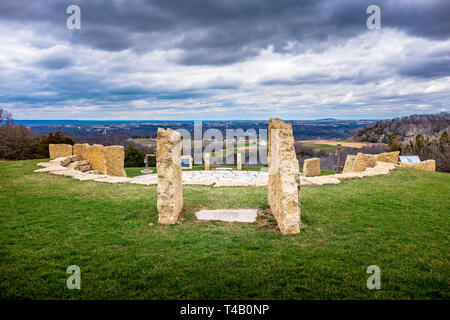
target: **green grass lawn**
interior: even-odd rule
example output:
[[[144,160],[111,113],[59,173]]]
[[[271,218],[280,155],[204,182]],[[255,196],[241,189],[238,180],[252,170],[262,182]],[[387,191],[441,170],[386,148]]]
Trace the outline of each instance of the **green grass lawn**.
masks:
[[[146,168],[144,167],[137,168],[135,167],[131,167],[129,168],[124,168],[126,172],[128,177],[133,177],[143,175],[140,171]],[[253,166],[242,166],[242,170],[247,171],[261,171],[261,168],[266,171],[268,170],[267,167]],[[200,171],[204,170],[204,166],[193,166],[193,168],[191,169],[185,169],[182,171]],[[321,170],[321,175],[330,175],[335,174],[335,172],[331,170]],[[157,172],[156,167],[149,167],[149,169],[153,170],[153,174]],[[211,166],[212,170],[213,169],[217,168],[217,166]],[[236,168],[236,166],[225,166],[228,167]],[[304,171],[302,170],[304,169],[300,168],[300,172]]]
[[[338,185],[304,186],[301,190],[303,227],[299,235],[281,236],[268,212],[267,188],[183,186],[184,206],[180,225],[163,226],[157,225],[156,187],[130,184],[111,184],[87,181],[82,182],[66,177],[32,172],[40,161],[0,162],[0,299],[283,299],[449,299],[450,261],[449,243],[450,219],[450,175],[398,168],[389,175],[346,181]],[[252,224],[195,221],[194,212],[203,208],[259,208],[265,213]],[[381,290],[368,290],[366,269],[370,264],[381,267]],[[81,268],[81,290],[68,290],[66,268],[74,264]]]

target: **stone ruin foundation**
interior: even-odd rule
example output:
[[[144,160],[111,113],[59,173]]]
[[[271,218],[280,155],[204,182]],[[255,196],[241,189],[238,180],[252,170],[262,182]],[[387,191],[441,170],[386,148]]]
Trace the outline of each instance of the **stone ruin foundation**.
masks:
[[[73,146],[65,144],[50,144],[49,147],[50,158],[54,159],[68,157],[70,163],[70,168],[85,172],[91,169],[94,173],[120,177],[126,177],[126,173],[124,169],[124,159],[125,155],[123,146],[105,146],[96,144],[92,146],[88,144],[76,144]]]
[[[181,137],[180,133],[171,129],[166,129],[158,128],[157,135],[157,149],[156,160],[158,181],[157,186],[157,197],[158,223],[166,225],[177,223],[179,216],[183,206],[182,183],[181,154]]]
[[[295,234],[300,232],[300,202],[299,195],[300,179],[299,166],[295,151],[292,125],[284,122],[282,119],[272,118],[269,121],[269,142],[268,146],[269,160],[268,202],[282,234]]]

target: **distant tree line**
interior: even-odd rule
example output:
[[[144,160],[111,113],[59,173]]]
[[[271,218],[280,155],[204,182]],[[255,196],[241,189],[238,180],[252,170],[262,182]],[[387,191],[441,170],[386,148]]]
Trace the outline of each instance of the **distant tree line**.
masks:
[[[363,141],[375,143],[379,143],[392,144],[396,140],[399,142],[408,141],[418,134],[432,138],[437,138],[445,131],[450,131],[450,113],[446,112],[442,112],[437,114],[419,114],[397,118],[390,120],[376,122],[374,125],[367,126],[356,131],[352,138],[354,141]]]

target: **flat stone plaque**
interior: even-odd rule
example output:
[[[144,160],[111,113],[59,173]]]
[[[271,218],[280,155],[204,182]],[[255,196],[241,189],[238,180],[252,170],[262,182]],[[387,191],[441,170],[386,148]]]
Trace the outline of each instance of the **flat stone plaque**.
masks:
[[[414,155],[412,156],[399,156],[400,162],[405,163],[418,163],[420,162],[420,158],[418,156]]]
[[[217,210],[201,210],[195,213],[196,218],[199,220],[214,220],[232,222],[255,222],[257,215],[257,209],[221,209]]]

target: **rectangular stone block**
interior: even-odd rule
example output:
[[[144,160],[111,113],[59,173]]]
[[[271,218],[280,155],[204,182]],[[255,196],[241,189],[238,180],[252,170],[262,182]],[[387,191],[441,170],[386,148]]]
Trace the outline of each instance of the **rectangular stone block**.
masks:
[[[111,176],[126,177],[126,173],[124,169],[124,160],[125,154],[123,146],[116,145],[114,146],[108,146],[104,147],[104,153],[106,165],[106,174]]]
[[[182,183],[181,154],[181,137],[180,133],[171,129],[166,129],[158,128],[157,133],[157,151],[156,160],[158,180],[157,189],[157,197],[158,223],[166,225],[177,223],[181,211],[183,206]]]
[[[278,226],[283,234],[294,234],[300,232],[300,211],[299,186],[300,180],[299,165],[295,152],[292,125],[287,123],[280,119],[273,118],[269,120],[269,170],[268,193],[268,199],[271,210],[277,222]]]
[[[73,152],[73,146],[68,144],[49,144],[49,154],[51,159],[55,159],[56,158],[72,156]]]
[[[78,156],[83,160],[88,160],[91,146],[89,144],[85,143],[86,144],[75,144],[73,147],[73,154]]]
[[[100,174],[107,174],[105,155],[105,147],[102,145],[95,144],[89,148],[89,153],[87,157],[91,166],[92,170],[98,170]]]
[[[361,172],[366,170],[367,166],[366,158],[364,154],[362,153],[358,153],[354,161],[351,172]]]
[[[343,169],[343,173],[351,172],[353,167],[354,162],[356,157],[355,155],[348,155],[346,159],[346,161]]]
[[[396,164],[398,164],[398,160],[400,152],[398,151],[393,151],[395,152],[390,152],[378,154],[376,160],[376,161],[393,163]]]
[[[367,167],[371,167],[371,168],[375,167],[376,163],[376,160],[377,156],[372,154],[364,154],[364,155],[366,159],[366,163]]]
[[[303,170],[303,175],[307,177],[316,176],[320,176],[321,174],[320,163],[320,159],[318,158],[309,158],[311,159],[307,159],[304,161]]]

